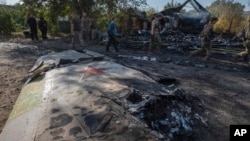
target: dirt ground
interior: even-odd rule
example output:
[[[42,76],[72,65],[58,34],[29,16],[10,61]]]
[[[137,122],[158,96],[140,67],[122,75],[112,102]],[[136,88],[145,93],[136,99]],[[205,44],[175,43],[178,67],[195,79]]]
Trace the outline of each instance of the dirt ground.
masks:
[[[234,124],[250,124],[250,63],[241,61],[242,60],[234,61],[229,55],[222,55],[214,54],[210,60],[206,61],[202,61],[202,55],[188,59],[188,52],[181,53],[179,52],[164,50],[162,54],[153,54],[147,55],[145,49],[120,48],[121,50],[118,54],[105,52],[104,46],[90,44],[87,49],[103,53],[117,60],[121,63],[139,67],[148,70],[167,76],[175,78],[178,82],[178,86],[189,94],[199,98],[201,102],[201,106],[203,110],[203,116],[206,127],[193,127],[200,130],[199,140],[206,141],[210,141],[214,140],[225,141],[229,141],[229,125]],[[0,134],[16,100],[28,75],[28,70],[32,68],[37,58],[42,55],[52,52],[56,52],[68,49],[70,49],[70,39],[65,37],[63,38],[52,38],[46,41],[39,41],[33,42],[28,39],[17,38],[7,39],[1,39],[1,42],[9,43],[10,44],[0,49],[0,117]],[[11,43],[16,43],[26,45],[26,48],[17,48],[13,49]],[[151,61],[138,59],[138,57],[145,57],[145,56],[155,58]]]

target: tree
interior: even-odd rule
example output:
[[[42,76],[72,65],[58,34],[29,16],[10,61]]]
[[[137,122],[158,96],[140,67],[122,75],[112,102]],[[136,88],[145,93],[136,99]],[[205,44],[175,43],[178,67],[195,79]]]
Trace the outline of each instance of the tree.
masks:
[[[39,14],[45,14],[49,18],[49,22],[56,26],[57,28],[57,20],[58,16],[70,16],[71,11],[77,11],[80,16],[83,11],[87,12],[90,17],[97,19],[97,24],[98,24],[100,20],[103,25],[103,18],[105,19],[109,19],[115,15],[120,11],[127,8],[128,7],[138,7],[142,5],[146,5],[146,0],[22,0],[24,6],[26,6],[27,11],[33,11]]]
[[[13,31],[13,27],[12,24],[13,26],[12,22],[12,18],[10,12],[6,7],[2,6],[0,6],[0,20],[1,18],[0,22],[0,26],[1,24],[0,29],[0,34],[5,35],[11,35],[11,31]]]
[[[245,6],[237,2],[234,2],[234,0],[215,0],[208,8],[208,9],[211,13],[213,17],[214,16],[219,17],[219,21],[216,23],[215,28],[217,32],[224,32],[226,31],[232,33],[239,32],[239,31],[241,28],[241,24],[243,20],[243,16],[242,18],[244,8]]]
[[[181,3],[173,3],[175,4],[171,3],[168,2],[164,7],[163,9],[165,10],[168,9],[178,7],[182,5]],[[185,12],[185,9],[182,9],[178,12],[183,13]]]
[[[173,4],[168,2],[164,7],[163,9],[165,9],[163,10],[167,9],[180,6],[182,4],[180,3],[176,3],[172,5]]]
[[[12,20],[12,24],[14,31],[20,31],[24,29],[25,29],[26,25],[26,13],[24,7],[19,4],[14,5],[12,8],[9,8],[10,14],[11,12]]]
[[[147,15],[152,15],[157,12],[156,11],[154,8],[148,8],[150,9],[146,9],[145,11]]]

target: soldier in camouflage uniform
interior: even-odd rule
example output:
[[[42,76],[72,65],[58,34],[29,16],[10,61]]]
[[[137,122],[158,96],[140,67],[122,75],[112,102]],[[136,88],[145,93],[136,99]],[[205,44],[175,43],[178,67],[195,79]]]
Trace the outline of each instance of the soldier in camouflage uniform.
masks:
[[[151,36],[150,43],[148,49],[148,53],[151,53],[151,51],[153,44],[156,44],[157,49],[159,54],[161,53],[160,48],[161,41],[160,34],[160,21],[163,17],[164,16],[160,13],[158,14],[157,14],[155,19],[152,21],[151,26],[151,33],[150,31]]]
[[[91,41],[95,41],[96,40],[97,32],[97,24],[95,19],[91,19]]]
[[[80,18],[76,15],[76,12],[72,12],[72,17],[70,21],[71,32],[72,38],[72,48],[75,49],[76,49],[75,47],[76,39],[78,38],[80,42],[80,46],[81,46],[83,50],[84,48],[84,42],[81,35],[81,22]]]
[[[81,22],[82,32],[83,38],[85,42],[89,42],[90,40],[91,26],[91,20],[88,16],[87,18],[87,13],[83,12],[82,15]]]
[[[210,57],[211,53],[211,40],[213,32],[213,26],[218,20],[218,18],[214,17],[212,18],[210,18],[209,23],[205,25],[200,35],[201,43],[201,48],[197,50],[190,53],[190,58],[195,55],[199,54],[205,51],[206,51],[206,57],[203,59],[206,60]]]
[[[242,58],[240,57],[244,58],[245,61],[247,61],[247,58],[250,52],[250,16],[248,16],[247,20],[247,24],[242,31],[241,36],[242,34],[243,40],[243,46],[245,47],[245,51],[241,52],[236,55],[236,59],[238,58]]]

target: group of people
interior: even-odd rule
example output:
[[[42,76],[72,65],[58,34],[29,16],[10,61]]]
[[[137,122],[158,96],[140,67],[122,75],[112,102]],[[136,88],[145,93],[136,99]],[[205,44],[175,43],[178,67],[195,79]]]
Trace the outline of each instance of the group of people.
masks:
[[[206,51],[206,57],[204,58],[205,60],[209,58],[211,53],[211,41],[213,30],[213,26],[218,20],[219,19],[215,17],[211,17],[213,18],[210,18],[209,23],[205,25],[203,30],[202,31],[200,35],[201,43],[201,48],[198,50],[194,51],[190,53],[190,57],[191,57],[200,53],[204,51]],[[160,13],[159,13],[155,15],[155,19],[152,21],[151,26],[151,30],[150,32],[151,36],[151,40],[148,49],[148,53],[151,53],[153,44],[155,47],[156,45],[157,51],[159,54],[161,53],[160,48],[161,43],[160,32],[161,32],[160,27],[160,21],[163,17],[164,16]]]
[[[41,16],[39,22],[38,20],[38,24],[36,18],[33,14],[34,13],[30,13],[28,18],[27,21],[28,26],[29,24],[30,30],[30,36],[32,40],[39,40],[38,36],[37,27],[37,25],[40,30],[42,34],[42,39],[47,39],[47,32],[48,26],[47,21],[43,18],[45,17]]]
[[[210,57],[211,53],[211,49],[212,49],[211,45],[211,41],[213,30],[213,26],[218,20],[219,19],[215,17],[211,17],[213,18],[210,18],[209,23],[205,25],[200,35],[201,43],[201,48],[197,50],[190,53],[190,57],[194,56],[195,55],[199,54],[202,52],[206,51],[206,55],[204,59],[205,60],[206,60]],[[245,27],[243,29],[241,34],[243,39],[243,45],[245,48],[245,50],[235,55],[235,59],[242,58],[246,61],[247,61],[247,58],[250,52],[250,17],[247,18],[247,23]]]
[[[92,30],[94,24],[96,30],[96,26],[91,20],[84,11],[81,18],[77,16],[76,12],[72,12],[72,17],[70,23],[71,32],[72,38],[72,48],[76,50],[75,45],[77,37],[79,39],[82,50],[84,50],[84,46],[90,41],[93,35]],[[212,16],[209,21],[204,27],[202,31],[199,36],[201,41],[201,48],[190,53],[190,58],[205,51],[206,53],[204,60],[207,60],[211,55],[211,41],[213,33],[213,28],[214,24],[218,21],[218,18]],[[157,53],[161,54],[160,46],[161,44],[161,40],[160,36],[161,30],[160,25],[160,21],[163,17],[162,13],[158,13],[152,21],[151,25],[150,34],[150,43],[148,47],[148,54],[152,53],[152,50],[157,49]],[[42,34],[42,39],[47,39],[47,24],[46,20],[42,17],[40,17],[40,20],[37,24],[36,19],[32,13],[31,13],[27,21],[30,28],[30,34],[32,40],[38,40],[37,31],[37,25],[40,30]],[[237,54],[235,58],[243,57],[245,60],[248,57],[250,49],[250,17],[247,18],[248,23],[242,32],[243,42],[244,48],[245,46],[245,51],[241,52],[242,53]],[[111,22],[109,23],[107,32],[109,37],[109,40],[106,46],[107,53],[111,44],[113,44],[116,52],[118,52],[117,44],[115,36],[116,32],[116,18],[112,18]]]
[[[97,31],[97,26],[95,21],[90,19],[87,15],[86,11],[82,13],[82,17],[80,18],[75,11],[73,11],[71,17],[72,15],[70,22],[70,26],[72,38],[72,48],[78,50],[80,50],[74,45],[76,44],[76,40],[79,40],[80,42],[81,51],[84,52],[85,48],[85,45],[91,40],[95,39],[95,35]],[[109,42],[108,43],[106,47],[106,51],[109,51],[109,47],[111,44],[115,44],[114,45],[116,52],[118,52],[118,48],[117,48],[115,36],[116,32],[116,22],[115,24],[116,19],[114,18],[113,17],[108,27]]]
[[[84,46],[90,42],[91,40],[95,38],[95,35],[97,31],[97,27],[95,21],[90,19],[87,15],[87,13],[85,12],[83,12],[81,18],[78,16],[76,12],[72,12],[70,23],[70,27],[72,38],[72,47],[73,49],[77,49],[75,45],[77,38],[80,42],[80,46],[83,52],[84,50]]]

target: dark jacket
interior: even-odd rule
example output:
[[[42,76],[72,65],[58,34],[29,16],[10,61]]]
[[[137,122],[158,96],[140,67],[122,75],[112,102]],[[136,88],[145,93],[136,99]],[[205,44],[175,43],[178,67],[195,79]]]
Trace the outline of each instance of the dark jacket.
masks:
[[[42,30],[47,29],[47,21],[45,20],[40,20],[38,23],[39,30],[40,29]]]
[[[27,22],[31,29],[32,28],[37,28],[37,23],[35,18],[33,17],[29,17],[27,21]]]

